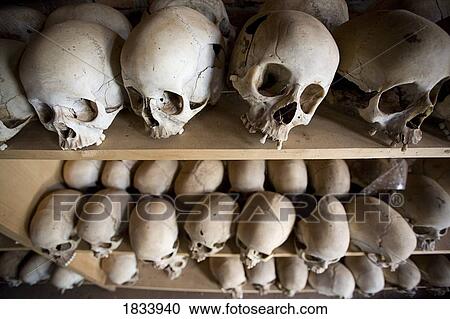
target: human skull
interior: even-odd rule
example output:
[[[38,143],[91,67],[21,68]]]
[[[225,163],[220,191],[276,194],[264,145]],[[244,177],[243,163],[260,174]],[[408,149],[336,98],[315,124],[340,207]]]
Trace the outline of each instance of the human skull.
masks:
[[[335,30],[334,35],[340,49],[341,63],[338,70],[339,74],[356,86],[350,91],[352,96],[356,96],[358,112],[364,120],[372,124],[369,133],[374,136],[378,131],[385,133],[393,145],[401,143],[404,150],[410,143],[417,144],[422,139],[421,124],[432,113],[441,85],[450,77],[450,64],[448,56],[450,49],[450,39],[446,32],[431,21],[404,10],[372,12],[355,18]],[[335,102],[339,104],[344,104],[343,100]]]
[[[448,168],[450,163],[450,159],[427,159],[418,162],[417,165],[419,170],[418,173],[425,175],[431,178],[440,184],[445,191],[450,194],[450,171]]]
[[[20,130],[28,124],[35,115],[34,110],[28,102],[21,85],[18,74],[19,61],[25,47],[24,43],[14,40],[4,39],[0,39],[0,151],[7,148],[6,142],[20,132]]]
[[[241,119],[250,133],[262,132],[264,136],[261,140],[263,144],[268,137],[278,142],[278,148],[282,149],[282,143],[287,141],[290,130],[296,126],[309,124],[319,105],[326,95],[334,77],[339,61],[339,50],[333,38],[327,29],[319,21],[307,14],[297,11],[274,11],[276,12],[261,13],[251,18],[243,28],[237,40],[232,56],[230,67],[230,78],[233,85],[239,93],[250,105],[250,109]]]
[[[421,276],[420,271],[412,260],[408,259],[405,263],[400,264],[397,269],[393,272],[388,269],[383,269],[385,280],[386,282],[410,293],[413,293],[415,289],[419,284],[421,280]]]
[[[118,113],[123,108],[124,97],[120,83],[120,66],[119,59],[123,40],[112,31],[100,25],[81,21],[72,20],[63,23],[57,24],[43,31],[42,36],[34,38],[25,50],[20,65],[20,77],[29,101],[36,111],[41,122],[45,128],[58,133],[60,147],[65,150],[74,150],[96,144],[100,145],[105,139],[104,131],[109,127]]]
[[[133,111],[144,119],[145,124],[152,137],[157,139],[164,138],[183,133],[185,124],[206,107],[207,103],[214,104],[218,101],[223,86],[225,63],[224,41],[218,28],[214,25],[204,16],[195,10],[185,7],[169,7],[156,12],[142,19],[141,23],[132,31],[124,46],[121,57],[122,73],[124,84],[129,95]]]
[[[278,282],[277,284],[280,290],[282,290],[284,294],[290,297],[294,297],[295,294],[302,291],[306,286],[308,279],[308,268],[302,259],[295,257],[285,257],[283,258],[275,258],[276,262],[276,269],[278,278]]]
[[[445,255],[418,255],[411,258],[420,270],[422,280],[434,287],[439,288],[450,288],[450,262]]]
[[[349,14],[347,4],[344,0],[286,0],[282,1],[276,0],[266,0],[261,8],[261,12],[275,11],[280,10],[295,10],[304,12],[316,18],[324,24],[331,31],[340,25],[348,21],[349,19]]]
[[[243,161],[228,161],[228,176],[230,181],[231,187],[231,192],[247,193],[251,193],[260,191],[264,191],[265,171],[265,160],[245,160]]]
[[[77,227],[77,232],[80,237],[89,244],[92,251],[95,257],[100,258],[108,257],[112,252],[119,247],[122,242],[124,229],[126,226],[125,221],[128,215],[128,207],[131,197],[126,191],[113,189],[104,189],[91,196],[87,202],[83,205],[83,209]]]
[[[250,269],[246,269],[246,274],[248,282],[258,291],[261,296],[266,295],[270,292],[270,287],[275,283],[277,278],[276,274],[275,263],[275,259],[273,258],[265,262],[261,262],[257,264],[254,268]]]
[[[332,264],[338,262],[347,252],[350,242],[350,232],[345,209],[341,203],[333,196],[327,196],[320,199],[314,212],[309,217],[298,220],[295,230],[296,239],[295,244],[297,255],[304,260],[310,270],[317,273],[322,273]]]
[[[77,160],[75,161],[65,161],[63,168],[63,178],[68,187],[80,190],[85,190],[89,188],[97,186],[97,184],[100,178],[101,168],[102,170],[103,161],[95,160]]]
[[[190,240],[190,253],[192,258],[199,262],[203,261],[208,257],[215,255],[223,249],[227,241],[232,236],[233,228],[233,222],[238,212],[239,207],[234,199],[227,195],[222,193],[211,193],[204,196],[188,215],[184,225],[184,228]]]
[[[385,281],[383,271],[383,269],[374,264],[372,261],[365,256],[357,256],[353,257],[345,257],[345,264],[352,273],[356,282],[356,284],[362,294],[369,297],[383,290],[385,286]]]
[[[167,7],[178,6],[184,6],[189,7],[201,13],[206,17],[219,28],[224,38],[228,40],[233,40],[235,36],[235,28],[231,24],[229,20],[227,12],[222,0],[153,0],[148,8],[148,12],[152,13]]]
[[[27,43],[35,34],[37,32],[41,30],[45,22],[46,18],[44,14],[34,9],[22,6],[2,6],[0,9],[0,38],[5,39],[12,39]]]
[[[189,194],[203,194],[213,192],[221,185],[224,175],[224,166],[222,161],[188,161],[184,163],[176,179],[174,188],[176,195]]]
[[[137,161],[131,160],[118,160],[116,161],[106,161],[105,165],[102,172],[101,180],[104,187],[109,188],[122,189],[124,190],[131,186],[132,177]]]
[[[340,263],[335,263],[329,267],[326,271],[321,274],[310,272],[308,280],[309,284],[320,294],[328,296],[350,299],[353,297],[353,293],[355,289],[355,280],[350,270]]]
[[[56,24],[62,23],[71,20],[79,20],[87,22],[99,24],[118,34],[122,39],[126,40],[131,30],[131,25],[127,18],[119,11],[107,5],[96,3],[79,3],[81,4],[66,5],[58,8],[49,15],[45,23],[45,27],[46,29]]]
[[[328,194],[337,195],[349,193],[351,183],[351,179],[349,169],[345,161],[338,159],[336,160],[312,160],[307,162],[308,171],[310,183],[314,189],[316,195],[321,196],[330,195]]]
[[[53,274],[50,282],[54,286],[63,294],[67,290],[69,290],[82,285],[84,281],[84,277],[73,271],[67,268],[57,267]]]
[[[446,0],[423,0],[419,1],[415,0],[385,0],[380,2],[373,8],[376,10],[389,10],[402,9],[407,10],[428,19],[429,21],[437,22],[444,19],[450,15],[450,3]]]
[[[430,178],[423,175],[417,175],[409,174],[406,190],[403,193],[405,202],[403,206],[398,208],[398,212],[408,221],[417,237],[419,247],[423,250],[431,251],[435,249],[435,243],[447,234],[447,230],[450,226],[450,196],[437,182]]]
[[[442,100],[438,99],[438,101],[435,107],[435,109],[432,115],[435,118],[440,122],[438,125],[441,130],[447,138],[449,141],[450,139],[450,94],[449,94],[444,97],[442,97]],[[446,83],[445,82],[444,86],[450,86],[450,84]],[[449,88],[446,89],[449,90]]]
[[[52,192],[41,200],[30,223],[29,233],[32,244],[53,261],[59,265],[65,267],[72,261],[75,256],[77,247],[81,239],[76,233],[76,221],[78,204],[82,195],[79,191],[65,189]]]
[[[133,285],[138,281],[139,273],[136,256],[134,253],[122,253],[120,254],[115,254],[111,255],[107,258],[102,259],[101,263],[101,267],[108,277],[111,282],[117,285],[123,286],[124,285],[129,286]]]
[[[53,269],[54,264],[47,258],[37,254],[33,254],[23,265],[20,270],[19,276],[22,282],[29,285],[34,285],[40,282],[48,280],[51,276]]]
[[[345,205],[348,217],[350,230],[351,243],[367,255],[370,260],[380,267],[385,268],[389,268],[393,271],[413,253],[417,245],[416,236],[408,224],[398,212],[378,198],[365,196],[355,196],[350,203]]]
[[[211,272],[221,287],[224,293],[230,293],[232,296],[232,298],[242,298],[243,294],[242,287],[246,284],[246,280],[245,271],[243,265],[238,257],[215,257],[213,258],[209,258],[209,264]]]
[[[179,245],[178,236],[178,227],[176,218],[175,209],[171,203],[167,200],[143,195],[139,201],[132,214],[130,219],[129,230],[131,245],[138,259],[151,264],[158,270],[165,270],[171,279],[175,279],[180,276],[182,271],[187,266],[187,258],[177,254]]]
[[[294,226],[296,216],[294,207],[290,200],[280,194],[269,192],[258,192],[249,197],[241,213],[237,229],[236,244],[240,248],[242,261],[248,269],[255,267],[260,262],[264,262],[270,260],[273,256],[274,250],[283,244],[288,238]]]
[[[268,170],[269,178],[275,189],[278,193],[285,194],[300,194],[305,193],[307,186],[308,182],[307,169],[304,160],[277,160],[275,161],[268,161]]]
[[[168,191],[171,187],[178,169],[178,161],[170,160],[159,160],[157,161],[143,161],[137,168],[134,178],[134,187],[138,189],[143,194],[148,194],[156,196],[160,196]]]
[[[19,276],[19,272],[20,266],[23,262],[24,259],[28,253],[28,251],[8,251],[0,254],[0,278],[4,281],[11,287],[15,287],[19,286],[22,282]]]

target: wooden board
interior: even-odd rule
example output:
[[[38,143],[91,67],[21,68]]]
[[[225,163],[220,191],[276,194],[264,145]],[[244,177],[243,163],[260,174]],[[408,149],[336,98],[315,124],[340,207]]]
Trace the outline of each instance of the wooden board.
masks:
[[[1,234],[0,235],[0,252],[9,251],[14,251],[29,250],[29,248],[25,247],[5,236]]]
[[[368,124],[359,119],[353,118],[335,111],[323,104],[310,125],[293,128],[289,140],[281,151],[276,150],[276,144],[269,141],[263,146],[259,141],[262,136],[258,134],[249,134],[241,122],[240,117],[249,108],[236,93],[224,94],[218,105],[204,110],[186,126],[184,134],[163,140],[152,140],[145,131],[143,121],[138,117],[127,110],[121,112],[111,126],[105,133],[107,137],[103,145],[90,147],[81,151],[62,151],[58,147],[57,133],[46,131],[38,121],[29,125],[17,136],[8,143],[8,149],[0,153],[0,159],[98,159],[121,160],[155,160],[159,159],[198,160],[218,159],[223,160],[252,159],[321,159],[388,158],[441,157],[450,157],[450,141],[425,133],[422,142],[416,146],[412,146],[403,152],[400,147],[390,148],[387,142],[378,136],[370,137],[367,132]]]

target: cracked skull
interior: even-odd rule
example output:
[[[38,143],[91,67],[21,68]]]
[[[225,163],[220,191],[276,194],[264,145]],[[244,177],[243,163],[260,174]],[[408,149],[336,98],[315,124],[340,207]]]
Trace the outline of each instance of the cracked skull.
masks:
[[[266,295],[270,292],[270,287],[275,283],[277,278],[276,276],[275,259],[273,258],[266,262],[262,262],[257,264],[254,268],[250,269],[246,269],[246,273],[248,282],[258,291],[261,296]]]
[[[364,120],[372,124],[369,134],[374,135],[378,132],[384,133],[394,145],[401,143],[404,149],[410,144],[418,144],[422,138],[421,124],[433,111],[441,86],[450,76],[450,60],[448,54],[450,50],[450,38],[443,30],[431,21],[404,10],[373,12],[353,19],[335,30],[334,35],[340,49],[341,61],[338,73],[351,83],[351,89],[344,101],[334,100],[339,104],[344,104],[350,95],[354,100],[353,107]]]
[[[35,115],[33,108],[28,102],[19,80],[18,72],[19,62],[20,58],[25,47],[24,43],[14,40],[4,39],[0,39],[0,151],[7,148],[6,142],[20,132],[23,127],[28,124]]]
[[[126,226],[125,221],[128,211],[128,204],[131,199],[130,195],[126,192],[122,190],[106,189],[95,193],[84,205],[77,227],[78,235],[85,241],[90,244],[90,248],[93,252],[95,257],[100,258],[108,257],[111,252],[119,247],[122,242],[124,229]]]
[[[284,257],[282,258],[276,258],[276,268],[278,279],[277,284],[280,290],[282,290],[284,294],[290,297],[294,297],[295,294],[302,291],[306,286],[308,279],[308,268],[302,259],[297,257]]]
[[[267,161],[269,179],[277,192],[283,194],[301,194],[306,192],[308,182],[307,169],[304,160],[278,160],[274,161]]]
[[[138,161],[132,160],[117,160],[115,161],[106,161],[105,165],[103,169],[101,177],[102,185],[107,188],[122,189],[124,190],[130,187],[132,179],[132,175],[134,172]]]
[[[250,106],[249,111],[242,116],[242,121],[250,133],[261,132],[264,136],[261,140],[262,144],[269,138],[278,142],[278,148],[282,149],[282,143],[288,140],[288,135],[291,129],[299,125],[308,125],[312,119],[319,105],[326,95],[331,84],[339,63],[339,53],[337,45],[328,30],[318,20],[300,11],[275,11],[256,15],[248,21],[242,30],[238,38],[234,49],[230,66],[230,78],[234,87]]]
[[[39,204],[31,221],[29,232],[32,244],[40,249],[42,253],[49,256],[54,262],[61,266],[66,266],[72,261],[75,256],[75,250],[81,240],[76,233],[76,227],[77,207],[82,194],[77,191],[65,189],[55,191],[44,197]]]
[[[422,175],[416,175],[410,174],[408,177],[406,190],[403,192],[405,203],[403,206],[398,208],[398,212],[408,221],[417,237],[419,247],[423,250],[431,251],[435,249],[436,242],[442,237],[447,234],[447,230],[450,226],[450,196],[437,182],[430,178]]]
[[[105,272],[112,283],[123,286],[124,285],[130,286],[135,284],[138,281],[139,273],[136,256],[133,252],[130,253],[124,253],[120,254],[112,255],[107,258],[102,259],[101,263],[101,267]]]
[[[385,268],[389,268],[393,271],[413,253],[417,245],[416,237],[412,229],[403,217],[395,210],[387,204],[379,199],[374,197],[362,196],[355,196],[350,203],[346,204],[346,210],[348,215],[350,231],[351,243],[367,255],[369,259],[380,267]]]
[[[35,37],[25,50],[20,65],[20,77],[29,101],[36,111],[42,124],[48,130],[58,132],[60,148],[74,150],[83,148],[94,144],[99,145],[104,141],[105,137],[103,133],[111,124],[118,113],[123,108],[124,98],[120,84],[120,52],[123,41],[116,33],[100,25],[86,22],[71,20],[51,27],[43,31],[42,36]]]
[[[205,108],[208,103],[215,104],[219,99],[223,85],[225,61],[224,41],[218,28],[214,25],[204,16],[195,10],[185,7],[169,7],[143,18],[140,24],[133,30],[125,44],[121,55],[122,75],[131,103],[131,107],[135,113],[143,118],[151,136],[158,139],[164,138],[183,133],[185,124]]]
[[[143,161],[137,168],[134,178],[134,187],[138,189],[141,193],[159,196],[169,191],[175,178],[179,165],[178,161],[174,160],[157,160],[155,161]]]
[[[345,210],[342,204],[334,196],[327,196],[320,199],[315,211],[309,217],[298,220],[295,230],[296,238],[295,245],[298,256],[303,259],[310,270],[317,273],[321,273],[325,271],[329,265],[338,262],[347,252],[350,242],[350,233]]]
[[[224,173],[224,165],[222,161],[210,160],[212,161],[207,160],[203,161],[188,161],[183,163],[180,171],[175,181],[174,190],[176,195],[191,194],[203,194],[216,191],[223,181]]]
[[[332,30],[349,20],[349,14],[347,4],[345,0],[286,0],[282,1],[276,0],[266,0],[261,8],[261,12],[264,12],[280,10],[295,10],[304,12],[316,18],[320,21],[330,30]]]
[[[273,257],[274,250],[283,244],[288,238],[294,226],[296,216],[294,207],[290,200],[280,194],[269,192],[260,192],[252,195],[247,201],[240,216],[237,231],[236,242],[241,252],[241,258],[246,267],[250,269],[254,267],[260,262],[267,261]]]
[[[190,240],[190,249],[191,257],[199,263],[207,258],[214,255],[221,251],[232,234],[233,221],[238,211],[238,206],[235,201],[228,195],[221,193],[210,193],[202,198],[189,214],[185,223],[184,228]]]
[[[167,200],[159,198],[154,198],[150,196],[142,196],[132,214],[130,219],[129,230],[131,245],[138,259],[151,264],[158,270],[165,270],[171,279],[175,279],[181,275],[182,271],[187,265],[187,257],[177,255],[179,246],[178,235],[178,228],[175,210],[174,206]]]
[[[239,258],[240,257],[215,257],[213,258],[209,258],[209,262],[210,270],[214,277],[220,285],[224,293],[230,293],[233,298],[243,298],[243,293],[242,289],[246,282],[246,279],[244,267]]]

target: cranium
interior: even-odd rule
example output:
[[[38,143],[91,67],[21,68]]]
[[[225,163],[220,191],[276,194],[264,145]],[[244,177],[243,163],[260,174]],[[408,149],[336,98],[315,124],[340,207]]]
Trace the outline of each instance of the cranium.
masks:
[[[246,269],[246,273],[248,282],[258,291],[261,296],[266,295],[270,292],[270,287],[275,283],[277,278],[275,266],[275,259],[273,258],[265,262],[261,262],[257,264],[254,268],[250,269]]]
[[[188,194],[203,194],[213,192],[221,185],[224,174],[224,164],[220,161],[188,161],[184,163],[175,181],[174,191],[177,195]]]
[[[4,281],[11,287],[15,287],[19,286],[22,282],[19,276],[19,268],[29,251],[8,251],[0,254],[0,278]]]
[[[431,21],[404,10],[372,12],[355,18],[335,30],[334,35],[340,49],[341,61],[338,73],[353,84],[350,96],[356,100],[357,110],[363,119],[372,124],[369,134],[374,135],[379,131],[385,133],[394,145],[402,142],[404,150],[409,143],[418,144],[422,138],[421,125],[432,112],[442,85],[450,76],[450,62],[448,55],[450,48],[450,39],[446,32]],[[345,103],[345,97],[343,101],[334,101],[341,105]]]
[[[329,267],[326,271],[321,274],[310,272],[308,280],[309,284],[320,294],[328,296],[338,297],[342,298],[349,299],[353,297],[353,293],[355,289],[355,281],[353,276],[350,270],[340,263],[335,263]]]
[[[344,0],[286,0],[282,1],[276,0],[266,0],[261,8],[261,12],[264,12],[280,10],[295,10],[304,12],[316,18],[320,21],[330,30],[332,30],[349,20],[349,14],[347,4]]]
[[[78,235],[89,244],[92,251],[95,257],[100,258],[108,257],[111,252],[119,247],[122,242],[124,229],[126,225],[125,223],[128,213],[128,207],[131,197],[126,191],[111,189],[104,189],[91,196],[87,202],[83,205],[83,209],[77,227]]]
[[[235,28],[231,24],[229,20],[227,12],[222,0],[155,0],[151,2],[148,10],[149,14],[167,7],[176,6],[184,6],[189,7],[201,13],[209,19],[213,23],[219,28],[223,36],[228,40],[233,40],[235,36]]]
[[[317,273],[322,273],[332,264],[338,262],[347,252],[350,242],[350,233],[345,210],[342,204],[334,196],[327,196],[320,199],[316,209],[311,215],[298,221],[295,229],[296,239],[295,244],[298,256],[303,259],[310,270]]]
[[[265,160],[249,160],[247,161],[228,161],[228,174],[231,186],[231,192],[247,193],[251,193],[260,191],[264,191],[265,171]]]
[[[446,235],[447,230],[450,226],[450,196],[437,182],[430,178],[422,175],[417,175],[409,174],[406,190],[403,193],[405,202],[403,206],[398,208],[398,211],[410,224],[417,237],[419,247],[423,250],[434,251],[436,242],[440,240],[441,237]]]
[[[389,10],[402,9],[407,10],[428,19],[429,21],[437,22],[444,19],[450,15],[450,3],[445,0],[423,0],[419,1],[415,0],[386,0],[378,2],[374,9],[377,10]]]
[[[209,258],[209,264],[211,272],[221,287],[224,293],[230,293],[232,296],[232,298],[242,298],[243,294],[242,287],[246,284],[246,280],[245,271],[243,265],[238,257],[228,257],[224,258],[218,257],[213,258]]]
[[[249,103],[250,109],[242,118],[243,123],[251,133],[261,132],[265,136],[260,140],[263,144],[268,137],[278,142],[278,148],[282,149],[282,143],[287,141],[290,130],[296,126],[309,124],[319,105],[326,95],[335,74],[339,61],[339,53],[337,45],[329,32],[319,21],[305,13],[297,11],[276,11],[256,15],[248,21],[242,30],[238,38],[234,49],[230,66],[230,78],[234,86],[242,97]]]
[[[185,124],[206,107],[207,103],[214,104],[219,100],[223,84],[225,56],[224,47],[224,41],[218,28],[214,25],[204,16],[195,10],[185,7],[169,7],[156,12],[142,19],[141,23],[132,31],[124,46],[121,57],[122,73],[124,83],[129,95],[133,111],[144,119],[145,124],[153,138],[164,138],[183,133]]]
[[[139,272],[137,264],[136,255],[133,253],[122,253],[120,254],[114,254],[109,256],[108,258],[102,259],[101,263],[101,267],[105,272],[108,276],[109,280],[113,283],[117,285],[128,285],[126,286],[134,285],[137,281],[139,276]]]
[[[445,255],[418,255],[411,258],[420,270],[422,280],[434,287],[439,288],[450,288],[450,262]]]
[[[302,291],[306,286],[308,279],[308,269],[306,265],[303,260],[297,257],[286,257],[284,258],[276,258],[276,269],[278,278],[278,282],[277,284],[280,290],[282,290],[284,294],[290,297],[294,297],[295,294]]]
[[[239,209],[236,201],[226,194],[220,193],[211,193],[204,196],[198,204],[194,206],[193,210],[190,212],[184,225],[184,229],[189,237],[191,258],[195,259],[198,263],[211,256],[215,255],[223,249],[227,241],[232,235],[232,230],[233,222]]]
[[[2,6],[0,9],[0,38],[18,40],[24,42],[28,42],[34,36],[35,32],[40,31],[42,28],[46,19],[45,15],[34,9],[21,6]]]
[[[349,193],[351,181],[349,169],[345,161],[339,159],[337,160],[317,160],[307,161],[308,172],[310,183],[314,189],[314,194],[319,196],[344,194]]]
[[[345,264],[352,273],[356,282],[356,286],[359,288],[360,292],[366,296],[372,296],[377,293],[383,290],[385,286],[385,281],[382,267],[381,269],[365,256],[358,256],[356,257],[345,257]]]
[[[410,293],[413,293],[415,289],[419,284],[421,280],[421,276],[420,271],[412,260],[408,259],[405,263],[400,264],[397,269],[393,272],[388,269],[383,269],[385,280],[386,282]]]
[[[81,240],[76,233],[76,221],[77,207],[81,197],[81,193],[77,191],[65,189],[55,191],[43,198],[39,204],[31,221],[29,231],[31,242],[36,247],[43,253],[51,258],[53,262],[65,267],[72,261],[75,256],[75,250]]]
[[[237,230],[236,242],[241,252],[241,257],[242,261],[248,269],[255,267],[260,262],[267,261],[273,257],[274,250],[283,244],[288,238],[294,226],[296,214],[293,204],[285,197],[279,194],[270,192],[258,192],[249,197],[241,213]]]
[[[53,269],[54,264],[47,258],[37,254],[33,254],[24,264],[21,268],[19,276],[22,282],[29,285],[34,285],[40,282],[48,280],[51,276]]]
[[[119,11],[107,5],[96,3],[81,3],[79,4],[69,5],[63,6],[58,8],[49,15],[45,23],[45,27],[46,29],[56,24],[62,23],[71,20],[79,20],[92,23],[100,24],[118,34],[124,41],[128,36],[131,30],[131,25],[127,18]]]
[[[123,40],[112,31],[100,25],[81,21],[72,20],[63,23],[57,24],[43,31],[42,35],[33,39],[24,51],[20,66],[20,77],[29,101],[36,111],[42,124],[49,130],[57,132],[59,137],[59,143],[62,149],[80,149],[94,144],[99,145],[104,141],[105,137],[103,133],[111,124],[118,113],[123,107],[124,99],[120,84],[120,68],[119,59]]]
[[[134,187],[144,194],[148,194],[156,196],[160,196],[168,191],[171,187],[178,169],[178,161],[168,160],[169,161],[160,160],[158,161],[143,161],[137,169],[134,178]]]
[[[28,102],[19,80],[18,71],[19,61],[25,47],[24,43],[14,40],[0,39],[0,151],[7,148],[6,142],[20,132],[20,131],[34,116],[34,110]]]
[[[180,276],[182,271],[187,266],[187,258],[177,254],[179,245],[178,236],[178,227],[176,218],[175,209],[169,201],[159,198],[154,198],[150,196],[142,196],[132,214],[130,220],[129,231],[131,244],[138,259],[151,264],[157,269],[164,270],[168,273],[170,279],[175,279]]]
[[[304,160],[278,160],[276,161],[268,161],[268,170],[269,178],[275,189],[278,193],[285,194],[300,194],[305,193],[307,186],[308,182],[307,169]]]
[[[369,259],[380,267],[385,268],[389,268],[393,271],[413,253],[417,244],[416,236],[408,224],[399,213],[387,204],[377,198],[365,196],[355,196],[350,203],[346,204],[346,210],[348,215],[350,231],[351,243],[367,255]]]
[[[109,188],[122,189],[124,190],[130,187],[132,179],[132,174],[134,171],[137,161],[131,160],[119,160],[117,161],[106,161],[105,165],[102,172],[101,180],[104,187]]]
[[[103,163],[103,161],[95,160],[78,160],[74,161],[65,161],[63,168],[63,178],[65,183],[71,188],[81,190],[85,190],[89,188],[97,186],[97,184],[100,179],[100,175]]]
[[[84,277],[73,271],[67,268],[57,267],[53,274],[50,282],[54,286],[63,294],[67,290],[69,290],[82,285],[84,281]]]

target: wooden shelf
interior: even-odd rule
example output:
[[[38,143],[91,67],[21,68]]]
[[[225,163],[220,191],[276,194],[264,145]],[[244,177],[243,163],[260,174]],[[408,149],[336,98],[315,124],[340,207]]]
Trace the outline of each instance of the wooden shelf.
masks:
[[[30,249],[19,244],[9,238],[5,236],[0,233],[0,252],[11,251],[30,250]]]
[[[301,158],[305,159],[398,158],[437,157],[450,157],[450,142],[442,138],[425,133],[422,142],[416,146],[412,146],[403,152],[400,147],[390,148],[387,142],[379,137],[370,137],[367,132],[367,123],[332,110],[326,105],[321,106],[318,113],[309,126],[298,127],[292,130],[289,140],[281,151],[276,150],[276,144],[270,141],[263,145],[259,141],[261,134],[249,134],[242,124],[239,117],[249,108],[236,93],[225,94],[217,106],[204,110],[186,126],[184,134],[165,140],[153,140],[145,132],[142,120],[127,110],[122,111],[109,129],[105,133],[107,137],[103,144],[80,151],[63,151],[59,149],[56,134],[45,130],[38,121],[31,123],[17,136],[8,143],[8,149],[0,153],[0,159],[72,159],[138,160],[175,159],[183,160],[216,159],[224,160],[251,159],[286,159]]]

